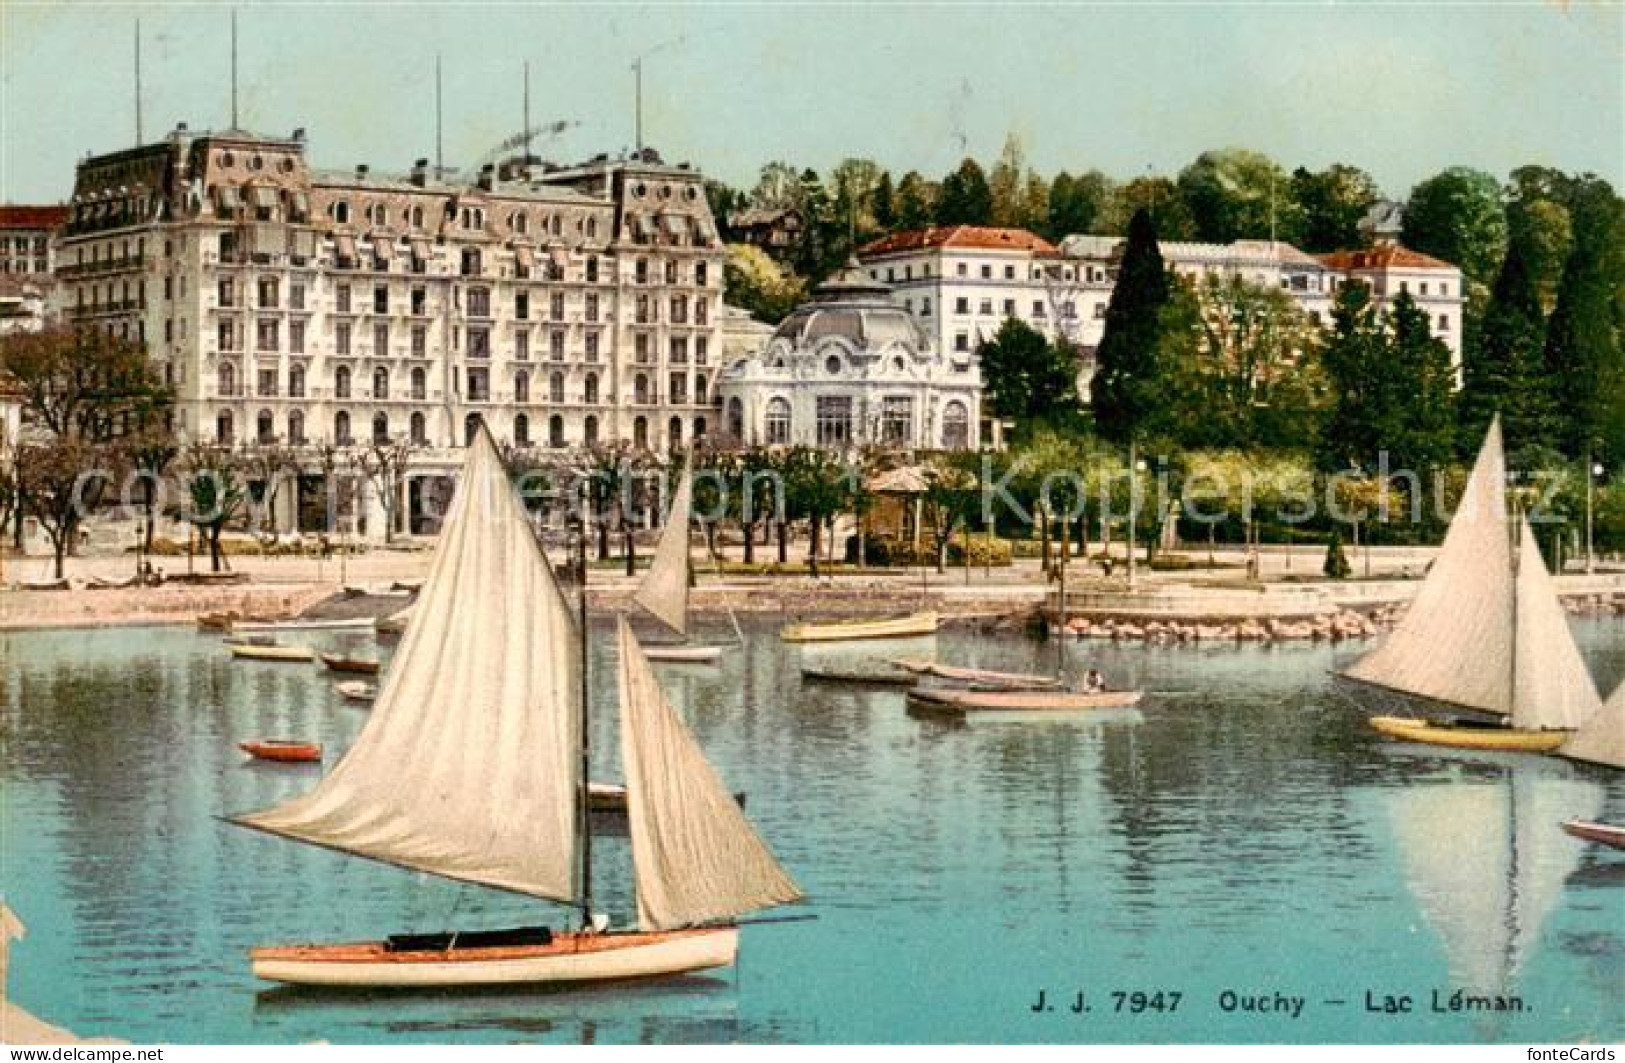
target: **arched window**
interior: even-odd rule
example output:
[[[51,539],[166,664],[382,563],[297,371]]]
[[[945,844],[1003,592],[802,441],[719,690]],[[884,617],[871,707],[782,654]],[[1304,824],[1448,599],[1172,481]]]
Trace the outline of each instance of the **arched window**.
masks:
[[[348,224],[350,219],[350,212],[349,205],[346,201],[340,200],[332,205],[331,210],[334,221],[341,225]]]
[[[561,448],[565,446],[565,433],[563,417],[559,415],[554,415],[549,418],[549,445],[554,448]]]
[[[564,403],[565,399],[565,382],[563,372],[552,372],[549,378],[549,401],[556,404]]]
[[[648,443],[648,432],[647,417],[637,416],[633,424],[633,444],[640,449],[647,449]]]
[[[304,415],[302,411],[294,410],[288,414],[288,441],[290,445],[297,446],[304,445],[306,441],[304,425]]]
[[[334,420],[334,442],[339,445],[348,445],[352,444],[352,439],[349,412],[340,410],[336,414]]]
[[[297,364],[290,367],[289,378],[289,396],[293,398],[305,398],[305,367]]]
[[[257,416],[256,423],[256,437],[259,444],[264,445],[269,445],[275,442],[274,421],[272,413],[268,410],[260,410]]]
[[[785,445],[789,443],[791,430],[791,409],[788,400],[782,397],[774,397],[768,404],[766,416],[766,442],[770,445]]]
[[[227,362],[221,362],[218,371],[218,385],[220,395],[224,397],[233,397],[236,387],[236,370],[234,364]]]
[[[638,374],[634,381],[634,404],[643,405],[649,403],[649,386],[648,377],[644,374]]]
[[[422,400],[426,398],[426,375],[424,369],[416,366],[411,373],[411,397],[416,400]]]
[[[409,423],[410,427],[410,440],[413,445],[420,446],[427,445],[426,420],[422,412],[414,412],[411,416]]]
[[[743,414],[743,405],[741,399],[737,397],[728,399],[727,410],[727,428],[728,434],[737,440],[742,440],[744,435]]]
[[[389,376],[387,368],[379,367],[374,370],[373,379],[373,399],[387,399],[389,391]]]
[[[482,424],[480,413],[471,413],[465,419],[465,446],[472,446]]]
[[[587,239],[592,240],[597,238],[598,228],[596,218],[590,217],[586,220],[584,232]]]
[[[524,234],[528,232],[528,217],[523,211],[514,213],[511,220],[512,227],[514,232],[520,234]]]
[[[707,427],[707,423],[705,417],[700,417],[695,419],[693,431],[693,437],[696,442],[706,437]]]
[[[599,382],[597,373],[587,373],[584,379],[583,401],[589,404],[596,404],[599,400]]]
[[[351,377],[350,369],[346,366],[340,366],[335,370],[334,387],[335,398],[349,398],[351,391],[350,387]]]
[[[963,450],[969,447],[968,413],[964,404],[958,401],[949,401],[944,408],[942,422],[942,445],[945,450]]]
[[[598,418],[594,415],[589,415],[584,421],[583,443],[589,447],[596,446],[598,441]]]
[[[682,445],[683,429],[681,418],[673,416],[668,423],[668,445],[675,450]]]
[[[521,371],[515,375],[514,394],[514,401],[518,403],[529,403],[529,376],[527,372]]]
[[[422,206],[414,206],[410,211],[409,219],[411,227],[420,230],[423,226],[424,216]]]
[[[217,442],[224,445],[229,445],[234,442],[233,421],[231,412],[223,410],[217,415],[216,434]]]
[[[382,412],[378,412],[374,416],[372,422],[372,439],[375,444],[385,444],[389,442],[390,436],[388,415]]]
[[[514,442],[518,447],[530,447],[530,440],[528,416],[522,413],[514,417]]]

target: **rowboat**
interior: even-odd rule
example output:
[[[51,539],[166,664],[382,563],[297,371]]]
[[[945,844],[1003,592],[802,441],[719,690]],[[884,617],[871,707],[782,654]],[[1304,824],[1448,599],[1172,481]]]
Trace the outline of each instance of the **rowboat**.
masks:
[[[1604,845],[1617,849],[1625,849],[1625,827],[1575,820],[1566,822],[1561,825],[1563,830],[1574,837]]]
[[[380,662],[374,659],[352,658],[323,653],[319,655],[325,666],[331,671],[345,673],[375,675],[379,672]]]
[[[344,619],[305,619],[297,618],[269,621],[234,620],[231,624],[231,631],[238,632],[328,631],[365,630],[374,628],[375,621],[372,617]]]
[[[1485,751],[1550,753],[1555,751],[1567,738],[1566,732],[1520,729],[1496,725],[1481,725],[1465,722],[1449,722],[1390,716],[1373,716],[1368,719],[1369,725],[1378,732],[1392,738],[1426,744]]]
[[[307,662],[313,660],[315,655],[311,648],[303,646],[266,645],[252,644],[231,644],[229,648],[233,656],[240,659],[277,662]]]
[[[645,656],[652,661],[681,662],[711,662],[719,659],[723,651],[722,646],[673,642],[675,643],[653,644],[645,646]]]
[[[921,658],[905,657],[894,659],[889,663],[919,675],[928,675],[960,682],[989,686],[1017,688],[1054,688],[1062,685],[1059,677],[1034,674],[1012,673],[947,665]]]
[[[335,683],[335,690],[345,699],[352,702],[367,703],[374,701],[377,695],[377,685],[367,682],[353,680]]]
[[[311,762],[320,761],[322,757],[322,749],[321,744],[283,739],[263,739],[239,743],[239,748],[258,759],[282,762]]]
[[[906,671],[896,670],[885,672],[870,670],[852,670],[804,665],[801,669],[802,678],[809,681],[861,685],[906,686],[914,684],[917,680],[916,676]]]
[[[939,624],[939,615],[934,611],[924,611],[903,616],[879,619],[856,618],[847,620],[791,624],[782,629],[780,636],[783,641],[797,643],[910,637],[934,634]]]
[[[385,617],[377,618],[373,624],[376,634],[381,637],[386,636],[397,636],[404,633],[407,625],[415,606],[408,606],[395,613]]]
[[[1136,706],[1144,696],[1142,691],[1115,691],[1081,692],[1062,690],[1014,690],[1005,688],[989,689],[961,689],[916,686],[908,692],[909,705],[922,711],[956,715],[973,712],[1063,712],[1126,708]]]
[[[222,644],[229,645],[273,646],[277,644],[276,637],[269,635],[257,634],[255,635],[226,635],[222,640]]]
[[[488,430],[481,426],[470,446],[411,627],[368,721],[339,764],[309,791],[230,821],[268,834],[379,861],[412,871],[570,905],[580,920],[572,929],[468,929],[447,933],[401,935],[370,942],[259,947],[250,951],[250,968],[258,978],[304,985],[389,988],[596,982],[671,975],[731,965],[740,945],[736,919],[745,913],[800,900],[803,895],[722,784],[690,729],[666,699],[624,616],[617,626],[621,763],[625,776],[631,881],[636,923],[613,930],[595,907],[588,737],[593,734],[585,594],[573,610],[564,597]],[[328,925],[333,915],[312,904],[309,921]]]
[[[1437,557],[1402,621],[1380,644],[1338,674],[1352,694],[1373,712],[1368,724],[1388,738],[1479,751],[1550,753],[1564,745],[1602,706],[1594,681],[1576,644],[1528,519],[1509,508],[1501,424],[1493,418]],[[1589,755],[1607,757],[1604,740]]]

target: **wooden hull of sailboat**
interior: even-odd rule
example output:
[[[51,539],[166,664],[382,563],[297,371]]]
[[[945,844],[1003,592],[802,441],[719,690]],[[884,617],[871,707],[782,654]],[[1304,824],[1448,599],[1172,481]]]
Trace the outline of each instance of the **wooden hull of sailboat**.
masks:
[[[1367,721],[1371,727],[1386,736],[1406,741],[1464,749],[1488,751],[1544,753],[1554,752],[1570,735],[1566,731],[1525,730],[1494,726],[1465,726],[1388,716],[1373,716]]]
[[[1129,708],[1137,705],[1143,697],[1143,691],[1102,691],[1089,693],[1059,690],[1015,690],[1009,689],[977,690],[916,687],[908,692],[909,705],[920,710],[950,714],[997,712],[1066,712]]]
[[[308,647],[248,644],[234,644],[229,647],[234,658],[249,660],[296,663],[313,661],[315,652]]]
[[[320,744],[290,740],[273,739],[239,742],[239,748],[257,759],[280,762],[319,762],[322,758],[322,748]]]
[[[341,673],[375,675],[379,672],[380,662],[376,660],[343,657],[321,653],[320,658],[328,670]]]
[[[790,624],[781,630],[782,641],[797,643],[897,638],[934,634],[939,624],[939,615],[934,611],[926,611],[905,616],[881,619],[857,619],[817,623]]]
[[[735,926],[652,932],[557,933],[545,944],[425,951],[390,951],[385,942],[257,948],[251,951],[251,968],[257,978],[297,985],[366,988],[421,988],[461,986],[577,983],[662,977],[733,965],[737,954],[738,930]]]
[[[1625,827],[1576,820],[1566,822],[1561,825],[1564,831],[1574,837],[1625,851]]]
[[[373,628],[375,621],[371,618],[335,619],[295,619],[263,621],[233,620],[230,629],[235,632],[325,631],[367,630]]]
[[[643,645],[645,656],[652,661],[705,663],[717,661],[723,655],[723,646],[679,643],[661,644]]]

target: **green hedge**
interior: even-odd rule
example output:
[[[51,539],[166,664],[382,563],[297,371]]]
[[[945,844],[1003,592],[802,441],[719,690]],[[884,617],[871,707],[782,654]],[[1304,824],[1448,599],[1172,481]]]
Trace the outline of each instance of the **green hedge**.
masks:
[[[865,560],[868,565],[879,567],[935,566],[937,559],[934,544],[927,536],[918,545],[896,537],[884,536],[867,539],[865,543]],[[972,535],[969,562],[973,567],[990,565],[1004,567],[1012,564],[1012,545],[1008,540],[995,539],[990,543],[984,536]],[[947,561],[952,567],[966,564],[965,547],[957,537],[948,544]],[[854,561],[856,556],[856,541],[849,540],[849,553]]]

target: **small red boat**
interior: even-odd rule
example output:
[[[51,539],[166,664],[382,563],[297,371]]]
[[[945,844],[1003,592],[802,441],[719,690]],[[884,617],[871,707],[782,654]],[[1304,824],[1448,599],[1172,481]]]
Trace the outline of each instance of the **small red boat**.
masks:
[[[318,743],[279,739],[262,739],[238,743],[240,748],[255,758],[283,762],[319,762],[322,758],[322,746]]]
[[[1625,827],[1576,820],[1563,823],[1562,829],[1574,837],[1625,851]]]

